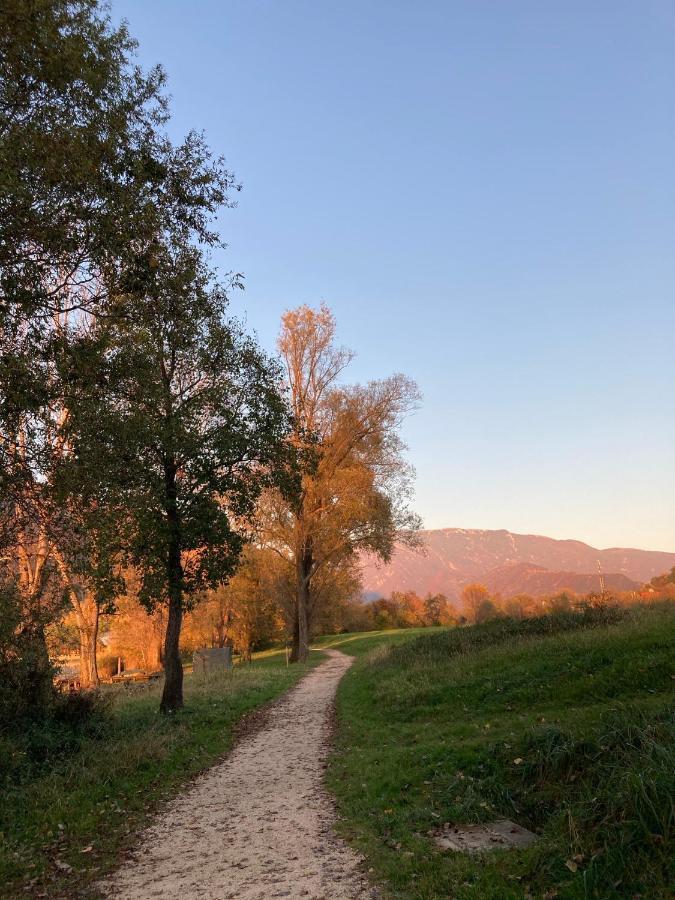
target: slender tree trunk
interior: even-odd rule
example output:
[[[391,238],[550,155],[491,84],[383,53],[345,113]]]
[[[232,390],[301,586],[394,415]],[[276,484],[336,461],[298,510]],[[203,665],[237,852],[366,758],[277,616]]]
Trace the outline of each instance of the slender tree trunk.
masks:
[[[73,573],[65,556],[58,547],[54,547],[53,552],[64,580],[65,580],[75,616],[79,640],[80,672],[80,686],[85,689],[93,689],[101,685],[97,666],[97,646],[99,622],[99,606],[95,596]]]
[[[147,648],[147,666],[150,671],[155,671],[161,668],[162,660],[161,647],[162,649],[162,640],[153,636],[151,639]]]
[[[298,662],[299,635],[298,614],[297,591],[294,603],[292,613],[293,618],[292,623],[291,649],[289,657],[290,662]]]
[[[294,631],[294,637],[291,661],[296,662],[306,662],[309,656],[309,614],[312,564],[313,560],[311,544],[306,541],[296,559],[296,627]]]
[[[175,464],[169,463],[165,468],[166,507],[169,534],[166,569],[169,600],[168,619],[164,650],[164,661],[165,679],[160,709],[163,713],[171,713],[183,707],[183,669],[179,649],[183,610],[183,574],[181,558],[180,523],[177,504],[176,469]]]
[[[101,685],[97,666],[97,647],[99,620],[99,608],[95,598],[90,595],[85,595],[73,604],[75,612],[79,639],[80,669],[80,686],[85,689],[93,689]]]

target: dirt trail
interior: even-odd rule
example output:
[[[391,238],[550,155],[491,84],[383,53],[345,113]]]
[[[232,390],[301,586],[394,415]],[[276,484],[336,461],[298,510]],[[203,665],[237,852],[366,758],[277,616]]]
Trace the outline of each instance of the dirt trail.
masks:
[[[271,711],[261,730],[241,740],[228,757],[196,780],[189,789],[169,804],[157,822],[144,833],[136,853],[101,887],[105,895],[123,900],[148,900],[152,898],[202,898],[210,900],[263,900],[276,897],[302,898],[306,900],[358,900],[375,896],[359,870],[359,856],[333,832],[334,810],[321,782],[328,745],[330,708],[339,681],[353,660],[338,651],[326,651],[330,658],[309,673]]]

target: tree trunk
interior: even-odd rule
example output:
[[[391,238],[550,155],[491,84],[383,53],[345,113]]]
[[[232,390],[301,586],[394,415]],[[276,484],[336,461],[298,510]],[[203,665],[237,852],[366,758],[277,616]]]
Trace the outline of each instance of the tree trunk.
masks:
[[[162,662],[162,640],[153,636],[147,648],[147,652],[146,656],[147,660],[147,664],[149,671],[156,671],[161,668]]]
[[[179,646],[182,618],[182,603],[181,598],[176,596],[176,591],[170,599],[168,620],[164,651],[164,663],[165,679],[163,692],[159,709],[164,713],[171,713],[183,707],[183,669],[180,657]]]
[[[312,565],[313,561],[311,545],[308,541],[304,543],[302,552],[298,554],[296,562],[296,611],[294,627],[293,646],[290,658],[292,662],[306,662],[309,656],[309,614]]]
[[[93,689],[101,685],[97,667],[97,647],[99,620],[99,608],[95,598],[90,595],[85,595],[73,604],[75,612],[79,639],[80,669],[80,686],[85,689]]]
[[[181,559],[181,545],[180,524],[177,501],[176,466],[169,462],[165,467],[166,510],[168,525],[168,544],[166,562],[167,584],[169,599],[168,620],[165,641],[164,658],[165,681],[160,706],[161,713],[171,713],[183,707],[183,669],[179,649],[183,610],[183,573]]]
[[[299,645],[298,607],[297,598],[297,591],[296,596],[292,611],[293,621],[292,619],[292,624],[291,647],[289,657],[289,662],[298,662],[298,657],[297,656]]]
[[[65,581],[75,616],[79,640],[80,672],[80,686],[85,689],[93,689],[101,685],[97,667],[97,646],[99,622],[99,606],[96,598],[83,581],[74,575],[67,559],[58,547],[54,547],[53,552],[62,576]]]

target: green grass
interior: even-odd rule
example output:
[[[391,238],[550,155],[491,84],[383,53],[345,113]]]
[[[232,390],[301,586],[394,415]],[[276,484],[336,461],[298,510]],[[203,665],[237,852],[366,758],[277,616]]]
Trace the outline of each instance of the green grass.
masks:
[[[349,655],[357,657],[362,656],[383,645],[390,646],[401,644],[420,636],[440,633],[448,629],[438,627],[395,629],[366,632],[345,633],[336,635],[326,635],[319,638],[313,643],[313,648],[320,649],[326,649],[335,648]]]
[[[158,803],[176,794],[189,778],[217,760],[232,744],[234,729],[241,716],[277,697],[305,673],[307,666],[286,667],[283,651],[262,653],[251,665],[236,666],[232,672],[205,682],[186,676],[184,710],[169,719],[158,714],[160,685],[110,689],[110,714],[96,717],[83,731],[43,727],[17,736],[0,738],[0,896],[73,896],[114,866],[120,851],[132,843],[134,833],[144,825]],[[321,654],[316,653],[309,666],[321,661]]]
[[[427,635],[391,647],[385,635],[372,638],[374,649],[358,658],[338,688],[338,743],[329,768],[329,784],[338,799],[342,832],[366,854],[369,867],[391,896],[403,898],[570,898],[669,897],[675,755],[672,696],[674,664],[675,609],[671,606],[637,610],[612,623],[613,615],[563,615],[522,622],[504,621]],[[437,850],[429,833],[445,823],[467,823],[510,817],[541,836],[532,848],[471,857]]]

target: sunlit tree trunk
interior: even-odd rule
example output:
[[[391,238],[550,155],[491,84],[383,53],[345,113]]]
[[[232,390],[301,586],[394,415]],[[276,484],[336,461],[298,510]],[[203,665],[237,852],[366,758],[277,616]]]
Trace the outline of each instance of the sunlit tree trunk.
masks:
[[[97,665],[97,650],[99,619],[99,608],[96,599],[87,592],[82,598],[77,600],[74,607],[79,638],[80,670],[80,684],[83,689],[92,689],[101,685]]]
[[[149,671],[155,671],[161,668],[162,664],[162,640],[153,636],[147,648],[146,663]]]
[[[84,689],[94,689],[101,685],[97,666],[97,649],[99,622],[99,605],[95,596],[72,572],[65,556],[56,546],[53,551],[63,579],[66,583],[68,592],[75,617],[79,643],[80,673],[80,686]]]

